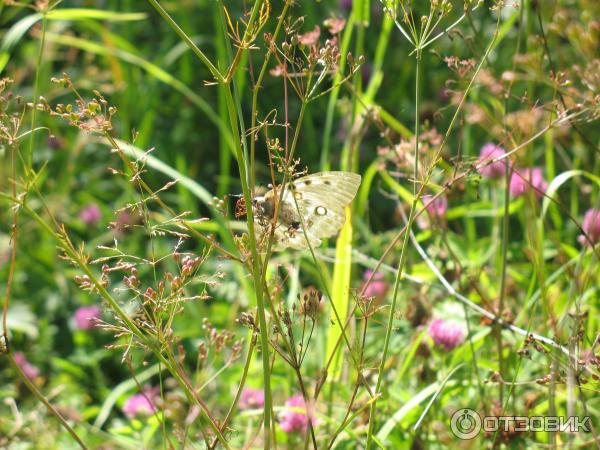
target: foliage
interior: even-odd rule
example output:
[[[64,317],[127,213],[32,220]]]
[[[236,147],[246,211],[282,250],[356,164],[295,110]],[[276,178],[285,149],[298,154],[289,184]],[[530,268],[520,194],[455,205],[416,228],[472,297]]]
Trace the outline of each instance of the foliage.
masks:
[[[0,448],[456,448],[598,447],[599,313],[600,171],[598,118],[600,114],[600,4],[594,0],[518,1],[399,0],[222,2],[6,0],[0,4],[0,267],[2,300]],[[332,169],[361,173],[363,181],[337,238],[305,251],[274,251],[274,233],[260,233],[280,219],[262,218],[254,200],[268,189],[281,193],[299,176]],[[474,440],[459,440],[450,418],[467,407],[482,416],[590,416],[588,432],[520,431],[518,421],[503,430],[481,432]]]

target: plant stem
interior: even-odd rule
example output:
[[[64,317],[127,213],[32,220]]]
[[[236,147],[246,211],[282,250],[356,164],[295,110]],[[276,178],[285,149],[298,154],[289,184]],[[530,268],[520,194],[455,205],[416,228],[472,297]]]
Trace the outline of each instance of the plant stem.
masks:
[[[42,28],[40,45],[36,63],[35,77],[33,89],[33,97],[32,101],[33,105],[31,113],[31,130],[35,129],[36,112],[37,110],[36,105],[39,94],[39,82],[46,36],[46,23],[47,21],[46,16],[47,10],[41,10],[42,18]],[[29,141],[29,151],[26,160],[28,165],[25,169],[28,173],[33,164],[33,155],[35,144],[35,133],[32,131]]]
[[[9,353],[7,356],[11,365],[21,380],[39,401],[44,404],[51,414],[59,420],[61,424],[78,444],[81,448],[85,450],[88,448],[62,415],[60,413],[48,400],[37,387],[23,372],[14,359],[13,355]]]
[[[264,450],[270,449],[271,404],[272,404],[270,376],[268,328],[265,314],[264,293],[261,280],[262,276],[261,263],[256,240],[252,207],[247,207],[247,219],[249,243],[251,254],[252,273],[255,290],[260,335],[263,370],[263,376],[265,400],[264,405]],[[252,204],[252,196],[249,187],[247,170],[246,166],[247,162],[244,157],[239,139],[235,139],[235,149],[243,194],[246,205]],[[229,113],[230,125],[234,136],[239,136],[237,110],[230,86],[225,91],[226,101]]]
[[[369,418],[369,426],[367,438],[366,450],[371,448],[373,441],[373,435],[375,424],[376,409],[378,396],[381,388],[393,325],[400,282],[407,257],[407,246],[410,234],[410,230],[414,221],[417,204],[423,189],[418,187],[419,153],[419,95],[421,52],[417,47],[416,58],[415,91],[415,113],[414,136],[415,140],[414,163],[413,198],[406,228],[403,239],[400,257],[394,285],[393,296],[388,318],[381,360],[379,367],[374,399],[371,404]]]
[[[157,0],[147,0],[157,11],[163,18],[175,31],[178,35],[207,67],[216,80],[220,82],[224,82],[224,77],[205,54],[199,49],[193,41],[179,26]]]
[[[509,231],[509,225],[510,215],[509,210],[510,202],[509,185],[512,169],[506,160],[505,169],[505,175],[504,204],[504,211],[502,227],[502,246],[501,274],[499,298],[497,316],[502,317],[503,312],[506,287],[507,263],[507,258]],[[496,326],[498,353],[498,370],[503,380],[504,374],[504,364],[502,351],[503,347],[502,332],[502,326],[498,323]],[[499,403],[503,404],[504,395],[503,384],[499,382]]]

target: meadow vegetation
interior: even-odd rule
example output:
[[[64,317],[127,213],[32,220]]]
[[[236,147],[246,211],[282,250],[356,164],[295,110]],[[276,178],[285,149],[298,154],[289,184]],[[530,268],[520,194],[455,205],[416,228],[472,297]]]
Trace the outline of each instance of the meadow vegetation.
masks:
[[[196,449],[292,449],[599,448],[600,330],[600,3],[596,0],[216,0],[184,1],[0,0],[0,398],[0,448]],[[353,203],[339,206],[346,220],[337,235],[304,249],[280,249],[272,228],[279,216],[265,218],[256,201],[270,189],[279,194],[301,176],[330,171],[355,172],[363,177]],[[470,409],[480,417],[577,417],[586,427],[577,431],[523,428],[519,420],[466,437]],[[330,182],[312,196],[335,203],[344,187]],[[286,232],[308,235],[313,222],[291,224]],[[276,212],[287,197],[280,194],[274,202]]]

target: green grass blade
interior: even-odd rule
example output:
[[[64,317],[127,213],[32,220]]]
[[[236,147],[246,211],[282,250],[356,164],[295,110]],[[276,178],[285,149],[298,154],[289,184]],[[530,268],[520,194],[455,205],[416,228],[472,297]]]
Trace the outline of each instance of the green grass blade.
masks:
[[[336,247],[336,258],[334,269],[332,288],[331,292],[333,305],[338,312],[341,322],[345,323],[347,317],[349,300],[351,271],[352,265],[352,237],[353,233],[351,208],[347,206],[346,211],[346,221],[338,237]],[[327,336],[327,345],[326,358],[329,359],[330,355],[334,352],[342,331],[337,321],[334,325],[329,328]],[[330,368],[331,380],[335,380],[340,377],[341,369],[341,360],[338,346],[338,353],[334,358]]]
[[[53,9],[47,13],[47,18],[50,20],[66,20],[70,21],[87,20],[102,20],[112,22],[120,22],[145,20],[147,17],[147,13],[129,13],[118,11],[113,11],[93,9],[73,8],[69,9]]]
[[[210,105],[199,95],[179,80],[163,69],[143,58],[120,49],[113,48],[109,48],[101,44],[85,39],[53,33],[47,33],[47,40],[58,44],[81,49],[88,52],[104,56],[108,56],[113,55],[124,61],[142,68],[158,80],[170,86],[182,94],[207,115],[208,119],[218,127],[225,136],[228,136],[228,142],[231,148],[233,148],[233,140],[229,129]]]

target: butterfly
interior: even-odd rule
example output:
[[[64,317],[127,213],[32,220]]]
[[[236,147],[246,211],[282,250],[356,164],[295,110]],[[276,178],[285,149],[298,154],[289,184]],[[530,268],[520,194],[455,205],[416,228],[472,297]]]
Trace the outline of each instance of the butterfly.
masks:
[[[289,248],[300,250],[319,246],[322,239],[333,236],[341,229],[345,222],[345,207],[351,203],[355,196],[361,181],[361,176],[355,173],[340,171],[330,171],[317,173],[298,178],[286,184],[282,195],[281,187],[269,191],[262,196],[255,197],[253,201],[253,208],[257,238],[260,245],[266,246],[271,233],[276,202],[281,198],[278,215],[273,233],[273,251],[279,251]]]

